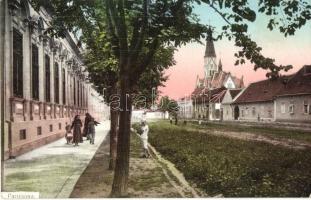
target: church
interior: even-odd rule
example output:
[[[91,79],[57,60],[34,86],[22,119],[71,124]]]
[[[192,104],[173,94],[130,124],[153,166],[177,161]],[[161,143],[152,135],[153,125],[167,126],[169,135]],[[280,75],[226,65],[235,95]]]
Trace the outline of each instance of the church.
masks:
[[[223,70],[221,59],[217,62],[217,58],[214,45],[212,33],[211,29],[208,30],[206,41],[206,47],[204,57],[204,77],[200,79],[199,75],[197,76],[195,88],[191,95],[192,99],[193,107],[193,118],[199,119],[218,120],[222,120],[223,118],[224,109],[225,109],[222,105],[223,100],[226,95],[235,94],[239,93],[244,87],[243,75],[240,79],[230,73]],[[232,100],[235,97],[231,97]]]

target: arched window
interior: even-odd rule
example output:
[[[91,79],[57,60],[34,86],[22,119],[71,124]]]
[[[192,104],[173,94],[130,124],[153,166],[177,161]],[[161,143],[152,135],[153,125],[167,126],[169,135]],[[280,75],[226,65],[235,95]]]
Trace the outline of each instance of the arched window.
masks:
[[[66,103],[66,79],[65,81],[66,78],[65,73],[65,69],[62,69],[62,90],[63,104],[64,106]]]
[[[54,91],[55,95],[54,93],[55,100],[55,103],[59,103],[59,67],[57,62],[55,62],[54,69],[54,83],[55,91],[54,89],[55,93]]]
[[[74,76],[73,83],[73,94],[74,104],[75,106],[77,102],[76,101],[76,79]]]
[[[32,44],[32,98],[35,100],[39,100],[39,63],[38,56],[39,58],[38,51],[38,47],[36,45]]]
[[[45,100],[46,102],[50,102],[51,98],[50,100],[50,57],[47,55],[45,55]]]
[[[23,96],[23,36],[18,30],[14,28],[13,31],[13,77],[13,94],[15,97],[19,97],[22,98]]]

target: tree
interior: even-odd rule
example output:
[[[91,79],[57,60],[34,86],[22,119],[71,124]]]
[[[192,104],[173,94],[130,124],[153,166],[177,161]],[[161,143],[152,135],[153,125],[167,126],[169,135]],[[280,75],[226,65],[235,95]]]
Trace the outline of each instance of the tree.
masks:
[[[254,64],[255,69],[261,68],[266,69],[268,77],[277,77],[280,71],[289,70],[291,66],[279,66],[274,63],[274,59],[265,57],[261,52],[262,48],[248,35],[247,24],[256,21],[256,11],[269,16],[270,20],[267,26],[271,30],[277,28],[286,36],[294,34],[296,30],[305,25],[307,21],[311,19],[311,6],[309,2],[303,0],[299,1],[277,0],[259,0],[257,5],[250,4],[250,0],[165,0],[158,1],[144,0],[131,1],[115,0],[95,1],[97,0],[83,1],[61,0],[49,1],[37,0],[49,7],[55,15],[55,27],[59,29],[79,27],[81,22],[91,25],[97,24],[101,25],[101,21],[94,17],[98,9],[102,9],[106,14],[106,21],[107,33],[111,40],[111,46],[118,63],[118,76],[121,96],[117,158],[112,191],[112,197],[127,196],[127,189],[129,170],[130,131],[132,98],[129,94],[136,88],[141,75],[146,72],[151,61],[159,48],[163,48],[173,43],[176,47],[191,41],[199,41],[204,34],[212,29],[199,22],[198,18],[193,12],[193,3],[205,3],[223,18],[227,25],[222,27],[222,31],[216,38],[226,37],[235,41],[235,45],[242,49],[236,53],[237,60],[236,64],[245,63],[245,58]],[[280,23],[282,19],[286,20],[285,24]],[[281,11],[284,15],[278,15]]]
[[[84,55],[88,73],[88,77],[91,82],[94,83],[96,89],[99,93],[103,93],[105,90],[105,99],[110,105],[111,126],[110,133],[110,158],[109,169],[114,169],[117,152],[116,150],[117,140],[117,131],[119,110],[118,109],[118,104],[113,101],[118,93],[118,80],[116,71],[117,67],[117,60],[113,58],[109,49],[104,49],[101,47],[106,45],[108,41],[104,33],[98,33],[96,34],[92,33],[91,37],[84,35],[83,40],[87,47],[86,52]],[[156,100],[158,95],[157,86],[163,86],[163,83],[168,79],[164,75],[164,70],[175,63],[173,57],[175,49],[176,48],[170,47],[160,49],[150,63],[151,66],[158,66],[156,67],[151,67],[149,71],[144,72],[140,78],[138,86],[133,92],[134,100],[134,104],[137,105],[141,103],[143,107],[150,107],[152,102]],[[138,97],[143,97],[143,102],[142,100]],[[153,90],[153,93],[149,92]]]
[[[168,112],[169,114],[175,118],[175,124],[177,125],[178,118],[178,114],[179,108],[178,103],[173,99],[171,99],[167,96],[163,96],[160,100],[160,101],[158,105],[159,110],[163,112],[164,113]]]

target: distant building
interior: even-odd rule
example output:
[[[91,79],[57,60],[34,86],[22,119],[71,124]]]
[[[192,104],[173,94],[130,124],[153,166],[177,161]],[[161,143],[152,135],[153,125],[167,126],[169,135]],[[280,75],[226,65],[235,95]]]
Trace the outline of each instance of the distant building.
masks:
[[[268,79],[250,84],[234,101],[232,105],[234,110],[234,119],[238,120],[265,121],[277,121],[300,122],[311,122],[311,65],[302,67],[296,74],[281,77],[275,80]]]
[[[222,100],[227,90],[239,90],[244,87],[243,75],[240,79],[228,72],[223,71],[223,67],[220,59],[217,65],[216,60],[216,56],[215,49],[212,36],[212,32],[213,31],[209,30],[206,41],[206,48],[204,58],[204,78],[200,78],[197,76],[195,89],[192,93],[193,111],[193,117],[195,118],[215,120],[221,120],[223,117],[221,108]]]
[[[186,97],[182,98],[177,101],[179,108],[178,115],[180,118],[184,118],[188,119],[193,117],[193,106],[192,99],[189,97]]]
[[[49,36],[45,31],[50,27],[52,17],[48,11],[42,7],[38,13],[33,9],[27,0],[5,0],[1,5],[1,11],[4,10],[3,16],[0,23],[1,27],[0,40],[5,48],[3,55],[0,59],[4,66],[3,70],[4,74],[3,87],[1,94],[4,98],[4,108],[0,111],[5,113],[4,120],[5,120],[4,133],[4,149],[6,158],[14,157],[64,136],[65,132],[65,126],[71,123],[72,119],[76,114],[80,114],[82,119],[85,113],[88,112],[93,103],[96,102],[97,106],[103,108],[92,111],[101,111],[105,110],[103,103],[98,98],[91,85],[87,83],[85,69],[82,58],[80,49],[77,45],[78,42],[71,33],[65,32],[64,38],[54,38]],[[96,117],[100,116],[96,114],[92,113]]]

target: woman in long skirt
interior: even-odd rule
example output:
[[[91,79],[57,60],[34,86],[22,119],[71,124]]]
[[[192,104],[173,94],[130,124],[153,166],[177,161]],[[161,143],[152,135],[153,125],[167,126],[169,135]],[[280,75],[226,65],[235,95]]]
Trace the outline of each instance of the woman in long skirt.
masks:
[[[73,144],[74,142],[75,146],[78,146],[78,143],[81,142],[81,138],[82,138],[81,132],[82,122],[79,115],[76,115],[72,123],[71,129],[73,129]]]

